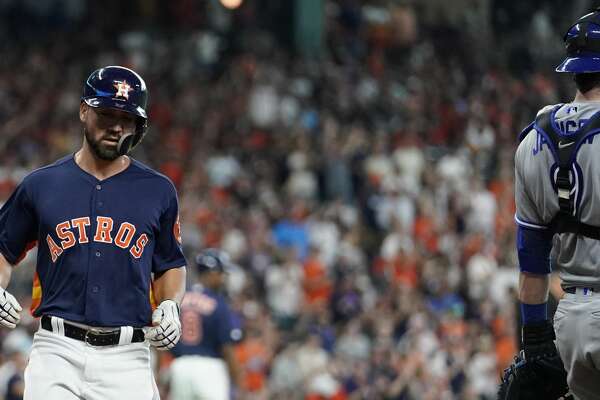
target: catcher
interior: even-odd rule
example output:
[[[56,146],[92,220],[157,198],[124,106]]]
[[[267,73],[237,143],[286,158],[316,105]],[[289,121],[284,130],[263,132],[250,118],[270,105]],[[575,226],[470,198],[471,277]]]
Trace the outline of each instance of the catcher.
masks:
[[[554,400],[568,395],[569,387],[575,400],[600,400],[600,284],[600,156],[600,138],[595,137],[600,131],[600,7],[593,12],[581,17],[565,34],[567,57],[555,71],[573,74],[577,90],[573,102],[547,106],[538,113],[534,122],[521,133],[519,146],[515,156],[515,190],[517,233],[517,246],[520,268],[519,296],[523,321],[522,340],[524,349],[505,373],[499,392],[499,399],[529,399]],[[556,255],[556,265],[565,295],[558,304],[553,323],[548,318],[546,305],[548,293],[551,249]]]

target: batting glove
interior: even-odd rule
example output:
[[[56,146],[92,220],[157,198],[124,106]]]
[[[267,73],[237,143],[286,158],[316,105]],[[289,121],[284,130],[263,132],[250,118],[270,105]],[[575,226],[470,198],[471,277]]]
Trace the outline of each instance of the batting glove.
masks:
[[[179,313],[179,306],[174,300],[163,300],[152,314],[152,321],[153,327],[146,332],[145,337],[157,350],[162,351],[173,348],[180,338],[182,331]]]
[[[18,302],[13,295],[12,295],[4,289],[0,287],[0,325],[4,326],[8,328],[12,329],[16,327],[20,320],[20,313],[22,310],[22,308]]]

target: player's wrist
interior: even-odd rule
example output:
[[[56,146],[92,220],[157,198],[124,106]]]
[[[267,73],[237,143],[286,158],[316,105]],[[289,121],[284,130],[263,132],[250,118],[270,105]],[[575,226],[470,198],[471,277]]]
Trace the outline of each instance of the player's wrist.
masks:
[[[175,310],[176,310],[178,316],[180,313],[180,306],[178,302],[176,300],[172,299],[164,299],[159,303],[158,307],[163,309],[166,308],[171,308]]]
[[[548,320],[547,307],[547,302],[539,304],[533,304],[521,303],[521,316],[524,325],[536,324]]]
[[[526,324],[523,325],[522,336],[524,345],[528,345],[526,344],[532,345],[539,344],[547,342],[552,342],[555,338],[555,334],[553,326],[551,321],[547,320],[543,320]]]
[[[544,355],[555,355],[557,351],[554,341],[556,337],[552,322],[548,320],[538,321],[526,324],[523,325],[522,334],[523,348],[527,359],[528,358]]]

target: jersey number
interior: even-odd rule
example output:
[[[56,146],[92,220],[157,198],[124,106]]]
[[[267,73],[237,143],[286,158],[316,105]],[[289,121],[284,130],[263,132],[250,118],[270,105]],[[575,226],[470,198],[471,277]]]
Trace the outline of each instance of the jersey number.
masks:
[[[202,318],[200,314],[192,310],[183,310],[181,315],[182,325],[182,331],[181,342],[186,345],[196,345],[200,343],[202,339]]]

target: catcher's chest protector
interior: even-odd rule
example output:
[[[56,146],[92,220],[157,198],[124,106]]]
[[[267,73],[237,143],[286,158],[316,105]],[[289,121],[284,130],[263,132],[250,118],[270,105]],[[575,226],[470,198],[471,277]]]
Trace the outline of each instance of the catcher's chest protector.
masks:
[[[576,202],[572,192],[573,185],[571,177],[576,175],[575,164],[578,151],[585,142],[600,132],[600,113],[594,114],[590,120],[572,134],[566,135],[561,132],[555,121],[554,115],[563,104],[559,104],[551,110],[539,114],[535,121],[520,134],[519,141],[523,140],[532,129],[536,130],[545,140],[552,153],[557,165],[555,188],[557,192],[560,210],[551,221],[550,228],[554,233],[563,233],[568,232],[582,235],[593,239],[600,240],[600,227],[587,224],[580,222],[577,213]]]

